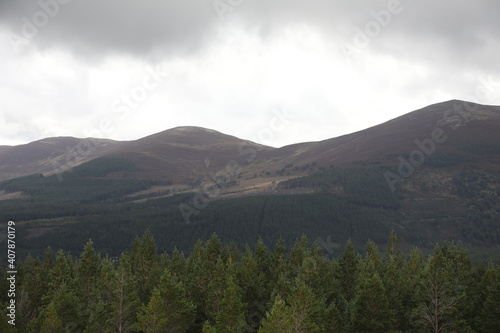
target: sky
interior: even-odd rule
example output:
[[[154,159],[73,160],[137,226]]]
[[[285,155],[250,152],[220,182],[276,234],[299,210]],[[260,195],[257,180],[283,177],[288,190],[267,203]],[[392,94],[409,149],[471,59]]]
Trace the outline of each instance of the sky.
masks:
[[[301,0],[0,0],[0,145],[16,145],[54,136],[97,137],[118,140],[132,140],[179,126],[200,126],[275,147],[301,142],[322,140],[361,130],[431,104],[453,99],[460,99],[483,104],[500,105],[500,2],[495,0],[466,1],[462,0],[361,0],[355,1]]]

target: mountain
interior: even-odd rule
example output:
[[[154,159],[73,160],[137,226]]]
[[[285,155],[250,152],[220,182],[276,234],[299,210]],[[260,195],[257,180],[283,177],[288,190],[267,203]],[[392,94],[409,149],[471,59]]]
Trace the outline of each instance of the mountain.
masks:
[[[271,151],[273,148],[260,145],[212,130],[198,127],[178,127],[131,142],[112,151],[111,155],[133,161],[138,167],[140,171],[134,174],[134,178],[165,180],[171,180],[176,183],[188,183],[195,182],[207,174],[216,172],[226,167],[227,163],[232,160],[242,162],[244,156],[239,156],[238,150],[250,146],[263,151]]]
[[[102,139],[79,139],[71,137],[58,137],[56,138],[48,138],[17,146],[4,146],[0,147],[0,180],[8,179],[36,173],[42,173],[47,174],[64,171],[64,166],[75,166],[91,160],[107,153],[111,148],[121,144],[115,141]]]
[[[367,165],[397,165],[400,161],[397,156],[425,149],[425,143],[432,139],[433,131],[442,131],[443,141],[432,144],[433,152],[460,154],[482,160],[489,168],[498,165],[498,155],[490,156],[481,152],[496,151],[500,138],[500,107],[480,105],[457,100],[453,100],[414,111],[379,125],[347,135],[318,142],[300,143],[287,146],[278,149],[261,145],[212,130],[198,127],[178,127],[137,140],[121,142],[101,139],[49,138],[14,147],[0,146],[0,180],[38,173],[49,175],[66,170],[99,157],[112,156],[124,158],[136,164],[140,171],[128,176],[135,178],[171,180],[180,183],[189,183],[204,177],[208,174],[222,170],[232,161],[236,161],[241,168],[242,175],[247,176],[268,172],[274,173],[290,165],[302,167],[313,164],[324,167],[334,166],[347,167]]]
[[[441,152],[461,152],[465,154],[473,154],[477,157],[481,154],[474,150],[472,145],[489,145],[494,151],[500,141],[500,106],[486,106],[455,100],[446,102],[433,105],[409,113],[379,125],[354,133],[314,143],[305,143],[283,147],[272,153],[285,163],[304,164],[316,162],[321,165],[350,166],[372,164],[387,164],[391,165],[399,163],[396,155],[422,149],[415,141],[421,142],[431,139],[434,131],[443,131],[443,137],[448,138],[439,143],[435,142],[437,149]],[[495,158],[493,164],[498,163]]]
[[[289,243],[304,234],[319,242],[328,254],[338,254],[340,245],[350,238],[359,249],[369,239],[384,245],[391,227],[399,234],[401,248],[407,250],[416,245],[429,250],[443,241],[460,241],[473,250],[478,260],[499,259],[500,226],[500,108],[454,100],[425,107],[379,125],[347,135],[322,141],[301,143],[278,148],[268,147],[200,127],[178,127],[134,141],[116,141],[96,139],[53,138],[13,147],[0,147],[0,221],[15,220],[19,228],[18,237],[25,244],[20,253],[40,253],[48,245],[78,254],[87,238],[92,238],[101,251],[112,254],[121,253],[134,237],[149,228],[160,238],[159,248],[170,251],[174,246],[189,250],[197,239],[208,239],[214,231],[225,241],[254,244],[259,236],[270,246],[281,236]]]

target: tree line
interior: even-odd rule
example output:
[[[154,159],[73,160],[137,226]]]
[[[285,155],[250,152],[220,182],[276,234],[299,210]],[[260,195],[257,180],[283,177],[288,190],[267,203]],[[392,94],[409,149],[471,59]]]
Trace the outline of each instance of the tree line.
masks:
[[[170,254],[159,254],[153,234],[148,231],[133,241],[131,249],[114,258],[102,257],[90,240],[78,257],[48,248],[42,259],[28,257],[18,266],[17,285],[17,326],[7,325],[6,312],[8,283],[5,270],[1,279],[3,319],[0,324],[0,332],[132,332],[221,333],[256,332],[261,333],[322,332],[497,332],[500,325],[500,268],[496,265],[473,265],[466,250],[455,243],[436,246],[433,253],[425,257],[417,247],[407,255],[399,251],[397,237],[392,231],[384,251],[373,242],[368,241],[361,255],[349,240],[340,255],[332,259],[325,256],[323,248],[316,242],[311,245],[305,236],[299,239],[289,249],[281,238],[271,250],[260,240],[242,251],[234,243],[224,244],[215,234],[206,242],[198,241],[188,256],[176,249]]]

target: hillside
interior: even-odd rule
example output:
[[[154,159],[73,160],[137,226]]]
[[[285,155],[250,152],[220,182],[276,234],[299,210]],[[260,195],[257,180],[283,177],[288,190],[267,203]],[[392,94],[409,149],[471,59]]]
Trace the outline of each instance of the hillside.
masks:
[[[50,174],[67,170],[72,167],[106,154],[114,147],[121,144],[115,141],[102,139],[80,139],[69,137],[58,137],[56,138],[48,138],[23,145],[9,147],[5,146],[0,147],[0,180],[10,179],[37,173],[43,173]]]
[[[499,259],[500,227],[500,107],[472,104],[460,101],[449,101],[424,108],[362,131],[329,140],[297,144],[279,148],[266,147],[212,130],[195,127],[178,127],[134,141],[123,142],[91,140],[99,143],[89,155],[57,174],[47,169],[55,158],[64,160],[64,145],[78,145],[79,139],[62,138],[1,149],[0,179],[11,178],[16,162],[21,165],[16,172],[25,176],[0,182],[0,200],[0,213],[0,221],[16,220],[18,227],[22,254],[39,254],[48,245],[76,253],[90,237],[101,252],[119,254],[133,238],[148,228],[157,235],[160,250],[171,251],[174,246],[184,250],[189,250],[197,239],[208,239],[214,231],[225,241],[235,241],[239,244],[254,243],[260,237],[268,244],[273,244],[281,235],[289,244],[304,234],[325,245],[325,252],[336,255],[340,249],[334,244],[341,244],[350,238],[359,250],[369,239],[383,245],[390,229],[394,228],[400,237],[402,249],[408,250],[414,245],[428,250],[445,241],[460,241],[470,249],[476,260]]]

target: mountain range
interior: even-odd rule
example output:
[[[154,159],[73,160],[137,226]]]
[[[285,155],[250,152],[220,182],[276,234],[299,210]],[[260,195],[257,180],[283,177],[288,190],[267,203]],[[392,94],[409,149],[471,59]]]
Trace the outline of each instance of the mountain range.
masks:
[[[322,202],[324,195],[333,200],[345,200],[356,213],[364,212],[349,223],[350,232],[340,232],[341,238],[334,241],[340,243],[348,237],[362,244],[369,235],[355,233],[352,226],[365,216],[376,217],[377,229],[384,233],[392,227],[401,235],[402,244],[408,248],[414,245],[430,248],[438,241],[458,240],[482,253],[497,254],[500,237],[500,108],[454,100],[422,108],[376,126],[350,134],[322,141],[300,143],[277,148],[266,146],[200,127],[177,127],[133,141],[117,141],[94,138],[80,139],[69,137],[49,138],[18,146],[0,146],[0,209],[9,214],[1,217],[19,221],[26,229],[26,238],[39,240],[42,247],[57,238],[52,233],[73,226],[82,225],[91,214],[54,208],[57,213],[35,211],[29,216],[23,217],[15,210],[29,207],[29,200],[37,202],[38,195],[44,191],[49,207],[62,200],[56,194],[63,189],[67,193],[102,192],[101,186],[123,188],[115,193],[102,194],[102,198],[87,199],[88,193],[74,196],[70,204],[92,203],[91,209],[104,209],[104,204],[122,213],[122,209],[147,209],[143,206],[165,201],[187,230],[195,225],[204,230],[200,238],[205,238],[222,224],[226,217],[210,215],[222,213],[213,210],[236,206],[245,212],[253,203],[261,211],[253,235],[228,235],[222,239],[251,243],[254,237],[264,237],[268,242],[282,234],[292,238],[304,231],[311,239],[323,241],[342,228],[343,222],[336,225],[335,214],[303,213],[301,218],[305,224],[317,218],[322,227],[312,234],[306,225],[297,226],[296,232],[285,231],[287,225],[265,220],[269,216],[280,219],[266,210],[287,211],[290,200]],[[175,237],[169,236],[164,248],[180,245]],[[96,189],[78,187],[78,179],[84,179]],[[169,233],[172,229],[160,227],[153,223],[150,228]],[[105,247],[103,238],[102,247],[111,252],[119,252],[113,246]],[[384,237],[376,232],[375,240],[381,243]],[[284,200],[269,208],[272,200]],[[308,209],[323,210],[312,203]],[[97,210],[92,215],[99,218],[101,210]],[[137,231],[125,233],[131,237]]]

